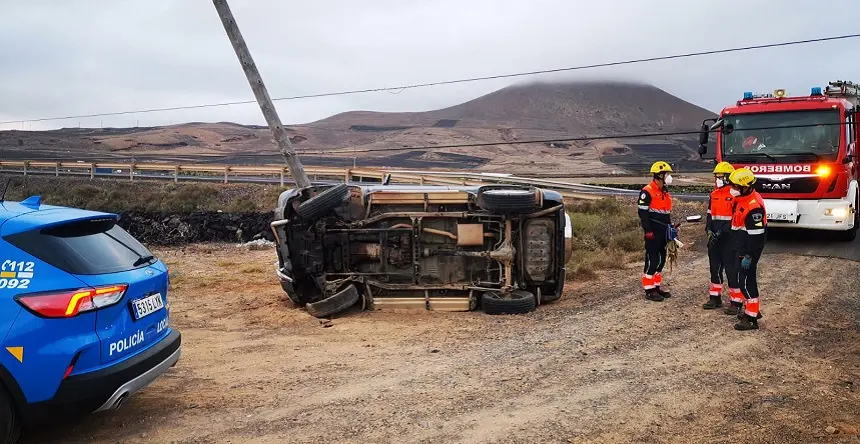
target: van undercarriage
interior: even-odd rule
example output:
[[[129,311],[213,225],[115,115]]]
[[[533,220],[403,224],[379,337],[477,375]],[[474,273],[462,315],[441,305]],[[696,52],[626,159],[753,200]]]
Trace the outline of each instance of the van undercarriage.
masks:
[[[365,309],[417,308],[448,311],[467,311],[482,307],[489,313],[516,313],[529,311],[541,303],[557,300],[561,296],[570,235],[562,197],[555,192],[521,187],[349,186],[344,184],[317,190],[318,194],[303,202],[297,190],[286,191],[281,197],[273,226],[277,241],[277,273],[283,287],[290,299],[313,315],[323,317],[342,311],[355,304]]]

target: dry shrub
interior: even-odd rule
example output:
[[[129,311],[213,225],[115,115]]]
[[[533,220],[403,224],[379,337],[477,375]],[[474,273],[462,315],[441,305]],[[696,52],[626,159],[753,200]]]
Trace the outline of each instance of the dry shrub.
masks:
[[[627,261],[625,253],[619,250],[613,249],[597,251],[578,250],[574,252],[566,267],[566,277],[576,280],[589,280],[597,277],[596,271],[600,270],[617,269],[623,269]]]
[[[587,279],[595,277],[594,270],[621,268],[627,263],[624,252],[638,251],[643,248],[643,240],[635,207],[613,198],[608,198],[595,201],[573,202],[568,205],[567,209],[570,215],[574,238],[574,251],[571,261],[568,265],[568,275],[575,279]]]
[[[277,199],[283,188],[277,185],[193,183],[177,183],[149,180],[137,180],[97,179],[5,176],[2,184],[7,177],[11,180],[6,196],[7,200],[17,201],[32,195],[40,195],[43,203],[100,211],[114,212],[143,211],[178,213],[187,212],[222,210],[228,212],[243,212],[272,211],[277,204]]]
[[[633,252],[642,250],[644,247],[644,240],[643,235],[640,230],[631,230],[615,235],[611,240],[610,245],[614,248],[626,252]]]

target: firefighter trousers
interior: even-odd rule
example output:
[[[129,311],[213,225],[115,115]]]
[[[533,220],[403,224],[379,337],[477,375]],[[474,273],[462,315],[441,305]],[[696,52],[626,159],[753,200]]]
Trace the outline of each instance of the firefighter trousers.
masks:
[[[739,290],[738,279],[738,271],[735,264],[737,256],[730,239],[725,238],[721,238],[708,247],[708,253],[710,269],[710,278],[711,286],[710,295],[715,296],[719,296],[724,285],[728,285],[729,289]],[[723,273],[725,273],[726,280],[723,279]]]
[[[744,313],[753,318],[758,318],[760,313],[759,298],[759,294],[757,282],[757,266],[761,257],[761,253],[750,254],[751,262],[748,269],[741,268],[741,262],[742,258],[738,258],[736,263],[738,268],[738,279],[740,287],[744,300]]]
[[[642,280],[643,288],[646,292],[662,285],[662,271],[665,265],[666,257],[667,235],[660,230],[656,230],[654,239],[645,241],[645,261]]]

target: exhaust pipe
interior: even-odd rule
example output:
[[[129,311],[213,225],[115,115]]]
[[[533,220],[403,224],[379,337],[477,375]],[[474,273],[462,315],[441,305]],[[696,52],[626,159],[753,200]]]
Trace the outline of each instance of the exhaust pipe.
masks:
[[[128,396],[128,393],[124,393],[118,398],[114,404],[113,403],[112,409],[117,410],[119,409]]]

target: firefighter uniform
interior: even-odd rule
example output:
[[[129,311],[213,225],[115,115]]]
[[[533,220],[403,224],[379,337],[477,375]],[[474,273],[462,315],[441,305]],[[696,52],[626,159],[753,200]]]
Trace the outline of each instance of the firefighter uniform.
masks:
[[[732,188],[728,179],[734,168],[727,162],[719,162],[713,172],[715,179],[715,189],[711,192],[707,210],[706,231],[708,238],[708,253],[710,269],[709,301],[703,305],[703,309],[715,309],[722,306],[722,293],[724,282],[722,277],[724,271],[729,289],[730,298],[733,302],[742,303],[743,297],[737,282],[737,271],[734,265],[736,256],[730,239],[731,223],[734,199],[731,193]]]
[[[663,283],[662,271],[666,261],[666,250],[668,239],[668,230],[671,225],[671,215],[672,203],[671,196],[665,186],[672,178],[667,175],[673,171],[669,164],[661,161],[653,164],[650,171],[655,178],[640,190],[638,202],[638,213],[645,237],[645,261],[642,278],[642,285],[645,292],[645,298],[654,301],[661,301],[666,298],[671,297],[671,293],[664,291],[662,287]]]
[[[731,227],[738,267],[738,281],[744,300],[743,312],[739,316],[741,321],[735,325],[735,330],[750,330],[758,328],[758,321],[761,317],[759,295],[757,280],[757,266],[762,254],[765,245],[767,232],[767,218],[763,200],[760,194],[753,189],[755,177],[752,171],[746,168],[741,168],[732,173],[730,177],[735,196],[735,204],[732,218]]]

